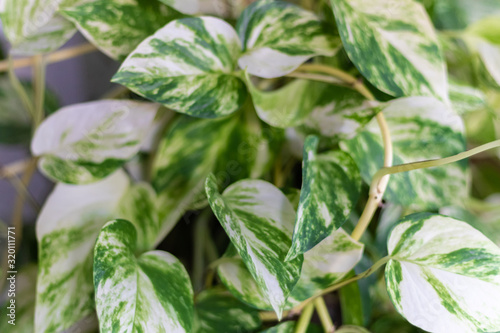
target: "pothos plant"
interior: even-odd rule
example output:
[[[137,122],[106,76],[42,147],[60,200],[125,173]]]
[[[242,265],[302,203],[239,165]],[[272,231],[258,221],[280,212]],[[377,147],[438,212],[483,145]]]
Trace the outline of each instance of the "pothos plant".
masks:
[[[429,332],[500,332],[500,229],[463,216],[473,200],[468,157],[499,146],[499,140],[480,145],[473,139],[467,152],[464,121],[481,108],[500,108],[500,3],[484,0],[468,4],[460,1],[360,0],[305,1],[298,3],[267,0],[230,2],[201,0],[3,0],[1,17],[4,31],[11,44],[10,55],[35,55],[35,87],[23,86],[16,78],[11,61],[10,82],[33,119],[31,149],[42,174],[57,183],[37,218],[38,268],[28,267],[21,273],[28,282],[23,302],[18,299],[19,324],[5,329],[45,332],[96,330],[107,332],[334,332],[332,313],[340,332],[367,332],[364,326],[379,332],[402,332],[410,329],[401,319],[373,325],[373,314],[393,313],[386,300],[412,325]],[[49,110],[44,100],[44,54],[58,49],[78,29],[95,47],[122,64],[112,81],[124,87],[120,98],[66,106],[43,119]],[[183,254],[158,250],[175,241],[190,243],[193,231],[193,261]],[[29,137],[29,118],[22,118],[20,108],[12,107],[7,110]],[[179,223],[192,222],[181,232],[169,237]],[[323,328],[309,322],[316,311]],[[494,211],[496,205],[480,202],[484,210]],[[34,100],[26,89],[34,89]]]

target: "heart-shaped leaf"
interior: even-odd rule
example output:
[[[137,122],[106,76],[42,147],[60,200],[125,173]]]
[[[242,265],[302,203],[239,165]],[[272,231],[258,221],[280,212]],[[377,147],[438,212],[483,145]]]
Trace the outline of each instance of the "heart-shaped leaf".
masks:
[[[193,293],[189,276],[181,262],[169,253],[162,251],[150,251],[136,257],[137,232],[133,224],[125,220],[115,220],[106,224],[102,229],[97,240],[94,251],[94,281],[97,311],[101,332],[127,332],[131,331],[154,332],[191,332],[193,317]]]
[[[240,53],[240,41],[234,29],[225,21],[211,17],[199,17],[195,18],[186,18],[173,21],[142,42],[129,56],[124,62],[118,72],[114,77],[113,81],[124,85],[140,95],[152,100],[163,104],[171,109],[197,117],[208,118],[213,118],[231,114],[242,106],[246,96],[246,91],[243,81],[234,74],[236,67],[236,61]]]
[[[388,242],[388,251],[391,258],[386,267],[386,281],[389,295],[397,310],[412,324],[430,332],[440,333],[451,332],[495,332],[500,330],[500,248],[478,231],[466,223],[444,216],[425,213],[411,215],[402,220],[393,230]]]

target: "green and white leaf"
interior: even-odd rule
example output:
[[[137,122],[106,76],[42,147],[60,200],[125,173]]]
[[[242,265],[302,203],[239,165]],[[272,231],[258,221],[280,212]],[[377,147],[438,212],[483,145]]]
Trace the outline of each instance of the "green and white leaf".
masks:
[[[487,103],[487,98],[483,91],[474,87],[457,83],[450,80],[449,85],[449,91],[451,103],[454,110],[461,115],[470,112],[476,111],[486,107]]]
[[[95,45],[102,51],[113,59],[122,60],[126,57],[145,39],[169,22],[182,16],[178,12],[168,7],[158,3],[145,3],[138,0],[97,0],[72,8],[66,8],[61,12],[64,16],[75,24],[85,37]]]
[[[189,276],[181,262],[171,254],[163,251],[152,251],[144,253],[136,257],[137,234],[133,224],[125,220],[115,220],[106,224],[102,229],[97,240],[94,251],[94,279],[96,306],[101,332],[191,332],[193,317],[193,292]]]
[[[182,13],[189,14],[193,14],[191,15],[197,14],[200,10],[200,6],[207,0],[161,0],[159,1],[177,10]]]
[[[266,132],[256,124],[243,122],[240,116],[218,119],[201,119],[184,116],[173,124],[160,143],[153,167],[152,184],[159,196],[160,220],[163,221],[161,230],[158,235],[157,244],[165,237],[185,211],[202,195],[205,201],[204,186],[206,178],[211,172],[215,173],[220,180],[227,184],[243,178],[258,178],[268,171],[281,141],[278,136],[266,135],[272,131]]]
[[[10,285],[14,280],[15,288],[14,297],[4,297],[5,301],[1,306],[2,312],[4,317],[2,321],[0,321],[0,332],[19,333],[32,333],[35,331],[34,324],[34,320],[36,293],[36,284],[38,269],[35,264],[29,264],[21,268],[15,276],[15,280],[10,279],[5,281],[7,288],[10,289]],[[5,296],[9,296],[10,291],[5,293]],[[10,278],[11,276],[8,272],[6,278]],[[15,300],[13,305],[10,300]],[[15,325],[11,324],[12,321]]]
[[[142,42],[129,56],[122,65],[118,73],[114,76],[113,81],[124,85],[138,94],[182,113],[197,117],[208,118],[219,117],[233,113],[241,107],[246,97],[246,90],[243,82],[235,73],[237,59],[240,53],[240,41],[234,29],[225,21],[211,17],[198,17],[196,18],[186,18],[173,21]]]
[[[116,216],[122,219],[133,221],[136,227],[137,237],[137,243],[136,245],[137,251],[141,253],[153,249],[156,244],[159,235],[158,234],[162,226],[159,217],[159,210],[157,196],[153,188],[148,183],[142,182],[138,182],[131,186],[121,199]]]
[[[259,328],[262,324],[257,310],[249,307],[236,299],[224,290],[214,289],[204,291],[197,296],[197,302],[195,305],[195,317],[193,331],[195,333],[231,333],[252,332]]]
[[[440,48],[434,28],[423,6],[416,1],[410,0],[331,0],[332,5],[340,35],[345,49],[349,57],[366,79],[376,87],[384,92],[397,97],[408,96],[434,96],[443,101],[448,102],[448,92],[446,66]]]
[[[479,55],[484,65],[488,72],[494,80],[496,84],[500,86],[500,44],[496,45],[489,43],[485,41],[480,41],[477,46]]]
[[[271,184],[261,180],[243,180],[233,184],[226,189],[222,195],[219,192],[215,176],[211,175],[206,180],[206,192],[212,210],[225,230],[242,259],[276,313],[280,318],[289,295],[299,278],[303,259],[302,255],[288,262],[283,261],[291,244],[292,231],[292,225],[295,218],[295,212],[292,206],[284,194]]]
[[[500,248],[479,232],[466,223],[448,217],[426,213],[421,213],[407,216],[393,231],[388,242],[388,250],[391,258],[386,267],[386,282],[389,295],[397,310],[412,324],[430,332],[440,333],[451,332],[495,332],[500,331]]]
[[[119,168],[137,153],[151,126],[158,108],[158,104],[131,101],[107,100],[72,105],[61,109],[46,119],[37,130],[31,144],[31,150],[34,156],[42,156],[39,166],[46,176],[54,180],[72,184],[84,184],[93,182],[103,178]]]
[[[36,230],[39,247],[39,272],[37,284],[37,294],[35,318],[35,333],[56,332],[62,332],[78,321],[86,317],[94,311],[94,292],[92,276],[92,260],[93,248],[99,231],[104,224],[112,218],[119,204],[121,198],[129,187],[129,180],[125,173],[120,170],[103,180],[94,184],[77,186],[59,183],[47,200],[37,220]]]
[[[302,185],[299,205],[294,230],[292,245],[287,255],[287,260],[291,259],[310,250],[342,226],[349,217],[360,195],[362,181],[361,176],[354,160],[346,153],[339,151],[332,151],[321,154],[317,154],[319,139],[314,136],[309,136],[305,141],[303,157]]]
[[[410,97],[393,100],[383,105],[383,111],[390,130],[393,146],[394,165],[446,157],[462,152],[466,149],[463,123],[460,117],[436,99],[429,97]],[[423,169],[392,175],[385,196],[388,201],[406,206],[434,209],[448,205],[454,202],[459,202],[468,195],[468,169],[466,160],[441,167]],[[367,125],[366,129],[353,139],[341,142],[341,148],[352,156],[360,169],[363,180],[370,185],[372,177],[383,165],[384,150],[379,127],[374,119]]]
[[[342,278],[358,263],[361,258],[364,248],[362,244],[352,239],[343,229],[339,229],[311,250],[305,253],[300,279],[294,288],[287,302],[285,309],[290,309]],[[221,280],[226,287],[232,294],[243,302],[259,309],[268,310],[272,308],[262,291],[235,250],[230,246],[224,256],[230,260],[220,264],[218,272]]]
[[[466,0],[441,0],[437,1],[433,1],[433,21],[438,29],[447,30],[460,30],[464,29],[469,25],[488,16],[500,13],[500,3],[495,0],[476,0],[472,6],[470,1]]]
[[[262,0],[253,3],[244,10],[237,23],[237,30],[243,46],[243,53],[238,62],[239,66],[253,75],[266,78],[271,78],[283,76],[293,71],[299,66],[310,58],[317,55],[333,56],[340,47],[340,41],[331,34],[329,28],[314,14],[299,7],[284,1]]]

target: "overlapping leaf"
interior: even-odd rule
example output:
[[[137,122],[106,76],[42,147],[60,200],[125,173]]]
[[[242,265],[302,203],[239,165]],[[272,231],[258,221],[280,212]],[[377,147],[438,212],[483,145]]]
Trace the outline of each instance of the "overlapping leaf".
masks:
[[[194,14],[198,13],[203,2],[207,2],[203,0],[161,0],[159,1],[183,13],[190,14]]]
[[[94,281],[97,311],[101,332],[129,332],[133,331],[150,332],[191,332],[193,316],[193,293],[189,276],[181,262],[169,253],[161,251],[149,251],[135,258],[137,234],[133,224],[125,220],[115,220],[106,224],[102,229],[97,240],[94,251]]]
[[[333,284],[353,268],[361,258],[363,251],[363,245],[353,240],[344,230],[340,229],[332,234],[311,250],[305,253],[300,279],[294,288],[286,304],[286,309],[292,308],[321,290]],[[269,310],[271,307],[264,294],[255,281],[234,249],[230,246],[224,256],[229,260],[219,265],[219,276],[224,284],[231,293],[243,302],[259,309]]]
[[[181,16],[178,12],[158,3],[152,2],[147,3],[136,0],[99,0],[83,4],[79,6],[71,8],[65,8],[61,13],[67,18],[76,24],[78,28],[92,43],[109,56],[114,59],[122,60],[137,47],[137,45],[173,19],[177,19]]]
[[[214,120],[183,117],[176,122],[161,141],[153,167],[153,186],[159,194],[159,206],[163,227],[157,238],[160,240],[168,233],[185,211],[203,192],[203,185],[207,176],[213,171],[226,186],[238,179],[250,177],[259,177],[269,170],[270,162],[275,154],[280,141],[279,134],[274,135],[272,131],[264,132],[258,123],[245,122],[239,116]]]
[[[485,107],[487,103],[485,94],[479,89],[475,88],[471,86],[459,84],[455,82],[450,82],[449,89],[451,103],[453,108],[457,113],[461,114],[465,114],[465,113],[479,110]]]
[[[447,157],[461,152],[465,150],[464,126],[460,117],[437,100],[430,97],[410,97],[391,101],[383,106],[383,112],[387,121],[391,134],[394,155],[393,164],[395,165],[431,159]],[[424,169],[392,175],[385,195],[387,200],[407,206],[431,208],[437,208],[447,205],[451,202],[458,202],[468,194],[468,170],[466,161],[462,161],[442,167]],[[364,181],[370,184],[372,177],[383,165],[384,150],[379,128],[374,118],[367,126],[366,130],[357,135],[354,139],[342,142],[341,147],[353,157],[360,169]]]
[[[243,54],[238,61],[241,68],[246,70],[251,74],[266,78],[280,77],[291,72],[304,62],[313,56],[322,55],[333,56],[341,43],[331,35],[328,28],[314,14],[294,5],[284,1],[260,0],[248,6],[241,15],[237,24],[237,31],[243,45]]]
[[[197,302],[195,306],[195,318],[193,332],[198,333],[233,333],[252,332],[261,326],[261,321],[257,310],[249,307],[243,304],[226,292],[222,290],[206,290],[197,296]]]
[[[354,160],[346,153],[338,151],[332,151],[321,154],[317,153],[319,138],[311,136],[306,139],[304,147],[303,174],[303,179],[300,199],[294,231],[292,245],[287,255],[288,260],[311,249],[339,228],[348,218],[360,194],[362,180]]]
[[[62,184],[58,184],[47,200],[37,220],[37,238],[39,246],[39,274],[37,284],[37,294],[35,320],[35,332],[39,333],[50,332],[60,332],[65,330],[94,311],[92,272],[92,251],[99,231],[104,224],[112,218],[121,198],[129,186],[129,179],[121,170],[103,180],[94,184],[78,186]]]
[[[432,9],[433,15],[433,20],[437,28],[445,30],[460,30],[465,28],[469,25],[485,17],[496,13],[500,13],[500,3],[495,0],[479,0],[475,1],[473,6],[468,0],[442,0],[438,1],[433,1],[433,5]]]
[[[222,195],[218,192],[218,187],[215,176],[211,175],[207,178],[206,187],[207,196],[212,210],[225,230],[244,262],[276,313],[280,317],[289,295],[299,278],[303,259],[301,255],[293,260],[286,262],[284,260],[291,242],[293,221],[295,220],[295,212],[292,206],[284,194],[271,184],[260,180],[243,180],[235,183],[228,187]]]
[[[181,19],[173,21],[142,42],[129,56],[115,76],[113,81],[124,85],[139,94],[175,110],[195,117],[212,118],[228,115],[240,108],[245,99],[246,91],[243,81],[233,74],[236,68],[236,60],[240,53],[240,43],[237,34],[229,24],[220,19],[209,17],[198,17]]]
[[[331,0],[331,2],[344,47],[350,58],[363,75],[377,88],[396,97],[409,96],[434,96],[443,101],[448,101],[448,92],[446,68],[433,26],[422,5],[412,0]]]
[[[408,216],[393,230],[388,242],[388,249],[391,259],[386,268],[386,280],[388,292],[396,308],[409,322],[427,331],[439,333],[452,332],[497,332],[500,328],[500,248],[478,231],[465,223],[445,216],[422,213]]]
[[[122,101],[104,100],[93,102],[73,105],[64,108],[47,118],[36,131],[31,146],[32,153],[36,156],[42,156],[40,163],[41,170],[51,179],[67,183],[78,184],[91,183],[108,175],[120,167],[138,152],[142,141],[146,136],[152,123],[158,108],[157,104],[131,101]]]

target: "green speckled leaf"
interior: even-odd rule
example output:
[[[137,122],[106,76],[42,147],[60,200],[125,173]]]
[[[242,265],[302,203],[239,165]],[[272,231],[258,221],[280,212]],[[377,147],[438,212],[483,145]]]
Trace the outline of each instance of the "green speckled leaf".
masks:
[[[167,332],[178,333],[191,332],[193,317],[193,292],[189,276],[181,262],[169,253],[162,251],[152,251],[144,253],[138,257],[134,256],[136,251],[137,234],[133,224],[125,220],[115,220],[106,224],[99,234],[94,250],[94,281],[97,313],[99,318],[100,332]]]
[[[271,135],[272,131],[265,132],[258,124],[251,125],[243,121],[240,116],[218,119],[201,119],[183,116],[173,125],[161,141],[153,167],[152,183],[159,196],[159,206],[162,223],[162,229],[158,236],[158,242],[162,240],[192,203],[202,194],[206,201],[203,186],[206,178],[212,171],[226,186],[236,180],[249,177],[258,178],[268,171],[275,155],[280,142],[279,135]]]
[[[100,229],[108,221],[112,218],[121,198],[128,188],[129,184],[128,178],[123,171],[119,171],[103,180],[94,184],[77,186],[62,184],[58,184],[47,200],[37,220],[37,238],[39,246],[39,272],[37,284],[37,294],[35,320],[35,333],[56,332],[61,332],[70,327],[78,321],[86,317],[94,311],[94,292],[92,276],[92,259],[93,247]]]
[[[491,44],[485,41],[480,41],[478,46],[478,51],[481,59],[484,65],[488,72],[496,83],[496,84],[500,86],[500,45]]]
[[[303,177],[300,200],[294,231],[292,245],[287,255],[287,261],[311,249],[343,225],[348,218],[360,195],[362,180],[358,169],[354,161],[348,154],[338,151],[332,151],[321,154],[317,153],[319,138],[310,135],[305,141],[303,159]]]
[[[471,86],[465,85],[450,81],[449,88],[450,98],[452,105],[453,109],[458,113],[462,115],[468,112],[476,111],[486,107],[487,103],[486,96],[481,90]]]
[[[203,2],[207,2],[208,1],[212,2],[212,0],[158,0],[161,2],[183,13],[188,14],[194,14],[198,13]]]
[[[240,41],[234,29],[227,23],[220,19],[209,17],[200,17],[196,18],[186,18],[173,21],[142,42],[128,57],[112,81],[122,84],[142,96],[163,104],[171,109],[197,117],[208,118],[213,118],[231,114],[242,106],[246,96],[246,91],[243,81],[234,74],[236,67],[236,60],[240,53]]]
[[[11,275],[7,274],[6,287],[10,289],[10,283],[15,281],[15,295],[9,295],[11,291],[5,292],[5,302],[1,305],[2,313],[4,317],[0,322],[0,332],[17,333],[34,333],[34,317],[36,293],[36,282],[38,270],[37,266],[34,264],[29,264],[29,265],[22,267],[15,276],[15,280],[11,279]],[[14,304],[10,303],[13,298]]]
[[[463,122],[459,116],[436,99],[429,97],[408,97],[394,100],[385,104],[382,108],[391,133],[393,147],[394,165],[451,156],[466,150]],[[459,202],[468,194],[468,172],[467,161],[462,161],[441,167],[424,169],[401,173],[391,176],[385,197],[389,201],[403,205],[423,208],[436,209],[454,202]],[[352,156],[360,169],[363,179],[367,184],[371,183],[372,176],[383,166],[384,151],[380,131],[377,123],[374,118],[367,126],[365,130],[353,139],[341,142],[341,148]]]
[[[446,68],[433,26],[422,5],[412,0],[330,0],[335,16],[344,47],[350,58],[364,76],[377,88],[389,94],[397,97],[408,96],[434,96],[443,101],[448,102],[448,92]]]
[[[292,222],[295,218],[295,212],[292,206],[284,194],[271,184],[261,180],[243,180],[233,184],[226,189],[222,195],[219,193],[216,178],[211,174],[206,180],[206,192],[212,210],[223,227],[254,278],[277,314],[280,317],[288,296],[299,279],[303,259],[301,255],[288,262],[284,261],[286,254],[291,243],[292,231]]]
[[[466,223],[448,217],[426,213],[409,215],[395,227],[388,241],[388,251],[392,259],[386,265],[386,282],[389,295],[396,308],[410,323],[427,331],[435,333],[455,332],[459,333],[478,332],[495,332],[500,330],[500,249],[485,236]]]
[[[243,45],[243,53],[237,62],[241,68],[247,70],[250,74],[266,78],[271,78],[283,76],[293,71],[304,62],[314,56],[321,55],[334,56],[341,43],[329,33],[332,29],[325,26],[316,15],[285,1],[261,0],[253,3],[244,10],[237,23],[237,31]]]
[[[258,311],[243,304],[225,291],[221,290],[205,290],[197,296],[197,301],[195,305],[195,318],[193,330],[194,333],[238,333],[253,332],[261,326],[261,322]]]
[[[153,188],[148,183],[140,182],[130,187],[121,200],[118,208],[117,217],[135,222],[137,234],[137,242],[136,247],[138,252],[144,252],[153,249],[156,244],[159,232],[162,227],[159,217],[159,208],[156,194]]]
[[[158,3],[144,3],[137,0],[98,0],[75,7],[71,8],[66,8],[61,12],[65,17],[74,22],[85,37],[111,58],[115,59],[122,60],[140,44],[144,40],[173,19],[177,19],[181,16],[178,12]]]
[[[297,305],[345,276],[360,260],[363,252],[363,245],[355,241],[343,230],[339,229],[311,250],[305,253],[300,279],[294,288],[284,309],[289,309]],[[240,258],[234,248],[229,247],[224,256],[234,259],[219,266],[219,278],[231,293],[243,302],[259,309],[270,310],[271,306]]]
[[[103,178],[119,168],[138,152],[152,125],[158,106],[157,104],[131,101],[103,100],[64,107],[46,119],[37,130],[31,144],[32,153],[36,156],[41,156],[40,167],[46,176],[54,180],[72,184],[81,184],[90,183]]]

